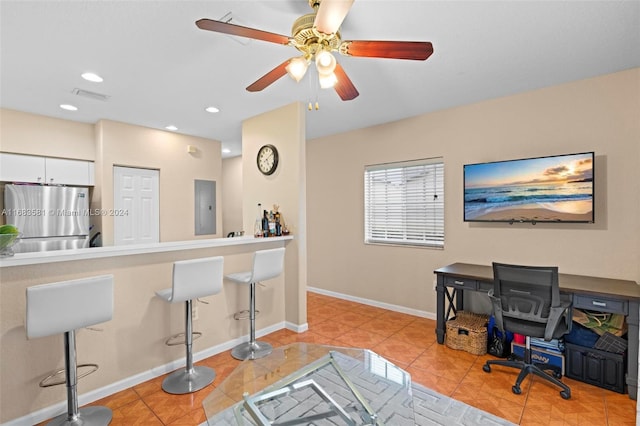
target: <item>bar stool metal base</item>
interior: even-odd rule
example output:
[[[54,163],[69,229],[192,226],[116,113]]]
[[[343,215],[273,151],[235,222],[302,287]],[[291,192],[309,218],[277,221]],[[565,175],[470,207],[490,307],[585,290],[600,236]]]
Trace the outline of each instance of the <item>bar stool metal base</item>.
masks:
[[[172,373],[163,380],[162,389],[166,392],[172,394],[185,394],[197,391],[205,387],[210,384],[215,380],[216,374],[214,370],[208,367],[202,366],[195,366],[191,371],[184,369],[179,370]]]
[[[252,342],[247,342],[236,346],[232,349],[231,354],[235,359],[242,360],[252,360],[262,358],[272,353],[273,349],[272,345],[266,342],[261,342],[256,341]]]
[[[78,413],[75,419],[70,419],[70,416],[66,413],[55,418],[50,421],[46,426],[60,426],[64,425],[79,426],[104,426],[109,425],[112,419],[112,410],[106,407],[98,406],[93,406],[89,407],[78,409]]]

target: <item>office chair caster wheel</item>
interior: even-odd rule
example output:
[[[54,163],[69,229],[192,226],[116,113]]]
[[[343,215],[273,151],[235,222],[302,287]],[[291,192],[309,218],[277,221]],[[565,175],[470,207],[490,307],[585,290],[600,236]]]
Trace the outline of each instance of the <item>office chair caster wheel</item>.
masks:
[[[557,379],[561,379],[562,378],[562,374],[560,372],[556,371],[553,372],[553,377]]]
[[[485,364],[482,368],[484,372],[490,373],[491,371],[491,367],[489,365]]]
[[[515,385],[513,386],[512,387],[512,392],[517,395],[521,394],[521,390],[520,386]]]
[[[561,397],[566,400],[570,399],[571,395],[569,391],[564,390],[560,392]]]

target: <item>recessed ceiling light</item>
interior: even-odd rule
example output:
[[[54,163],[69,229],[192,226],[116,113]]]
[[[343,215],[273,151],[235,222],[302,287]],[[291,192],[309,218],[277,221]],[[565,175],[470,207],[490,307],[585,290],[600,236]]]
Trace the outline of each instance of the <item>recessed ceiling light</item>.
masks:
[[[95,82],[103,82],[103,78],[98,75],[94,73],[88,72],[86,72],[81,75],[82,78],[88,81]]]
[[[170,126],[166,126],[165,129],[172,131],[175,131],[179,129],[177,127],[173,125],[168,125]]]
[[[231,150],[227,148],[223,148],[225,149],[222,149],[222,153],[225,153],[226,154],[231,152]]]
[[[220,111],[219,109],[213,106],[208,106],[210,107],[205,108],[205,111],[212,113],[216,113]]]
[[[61,108],[65,110],[72,111],[77,111],[78,109],[76,106],[68,104],[61,104],[60,107]]]

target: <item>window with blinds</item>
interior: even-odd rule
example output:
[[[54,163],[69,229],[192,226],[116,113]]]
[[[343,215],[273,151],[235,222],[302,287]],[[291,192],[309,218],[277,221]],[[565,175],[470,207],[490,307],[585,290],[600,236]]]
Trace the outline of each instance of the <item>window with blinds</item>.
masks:
[[[442,157],[406,162],[365,166],[365,192],[364,196],[365,206],[365,243],[379,243],[386,244],[424,246],[439,248],[444,248],[444,165]]]

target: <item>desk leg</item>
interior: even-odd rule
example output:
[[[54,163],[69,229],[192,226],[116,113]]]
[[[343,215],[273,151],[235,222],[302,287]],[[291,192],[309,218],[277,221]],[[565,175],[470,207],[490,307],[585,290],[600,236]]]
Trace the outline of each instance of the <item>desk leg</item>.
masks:
[[[456,310],[456,315],[458,311],[463,311],[464,309],[464,290],[461,288],[455,288]]]
[[[640,307],[638,301],[629,301],[629,314],[626,319],[628,326],[628,340],[627,363],[627,371],[626,380],[629,396],[633,400],[637,400],[638,376],[638,358],[639,336],[639,311]]]
[[[437,301],[436,323],[436,327],[437,341],[440,345],[444,343],[445,333],[445,293],[446,289],[444,284],[444,280],[443,276],[438,274],[437,277],[436,289],[437,295]]]

